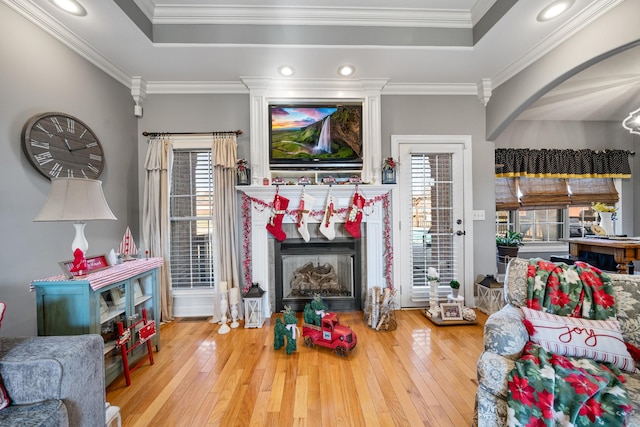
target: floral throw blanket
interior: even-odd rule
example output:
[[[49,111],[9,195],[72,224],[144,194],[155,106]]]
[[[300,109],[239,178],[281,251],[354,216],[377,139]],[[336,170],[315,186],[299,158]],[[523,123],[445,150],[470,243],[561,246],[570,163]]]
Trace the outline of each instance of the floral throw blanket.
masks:
[[[529,342],[525,347],[523,354],[509,375],[507,393],[509,426],[624,426],[627,415],[632,410],[628,395],[623,385],[624,379],[619,368],[612,364],[598,362],[585,358],[563,356],[549,352],[539,345]],[[527,307],[558,315],[604,320],[615,316],[615,310],[612,286],[608,275],[585,263],[578,262],[573,266],[552,263],[537,258],[529,261],[527,301]]]

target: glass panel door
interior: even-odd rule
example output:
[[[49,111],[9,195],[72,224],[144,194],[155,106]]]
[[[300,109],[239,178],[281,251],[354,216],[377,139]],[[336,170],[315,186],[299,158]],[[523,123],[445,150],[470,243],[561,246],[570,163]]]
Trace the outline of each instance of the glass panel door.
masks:
[[[402,246],[403,255],[401,259],[402,307],[424,307],[429,298],[429,286],[427,274],[429,268],[436,269],[440,277],[439,299],[446,301],[446,297],[450,292],[449,282],[454,278],[462,280],[464,276],[464,246],[462,156],[456,147],[427,144],[402,144],[400,148],[400,176],[409,177],[410,182],[400,186],[401,226],[401,239],[411,244]]]

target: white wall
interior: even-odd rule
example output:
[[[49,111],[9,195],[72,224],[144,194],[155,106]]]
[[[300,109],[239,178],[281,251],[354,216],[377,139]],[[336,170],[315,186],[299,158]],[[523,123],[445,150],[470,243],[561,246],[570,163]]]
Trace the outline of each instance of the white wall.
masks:
[[[21,130],[26,121],[35,114],[51,111],[63,112],[75,116],[91,127],[103,145],[106,159],[105,169],[101,177],[106,198],[118,220],[87,223],[86,234],[90,246],[89,254],[103,254],[118,244],[128,224],[134,232],[138,229],[138,205],[136,133],[136,120],[132,113],[134,103],[127,89],[66,47],[46,34],[4,5],[0,3],[0,57],[2,61],[0,68],[0,175],[0,255],[0,301],[7,302],[7,311],[0,332],[1,336],[36,335],[36,314],[35,293],[28,291],[31,280],[60,274],[58,261],[73,259],[70,246],[74,236],[73,226],[69,223],[32,223],[47,198],[50,182],[31,167],[21,148]]]

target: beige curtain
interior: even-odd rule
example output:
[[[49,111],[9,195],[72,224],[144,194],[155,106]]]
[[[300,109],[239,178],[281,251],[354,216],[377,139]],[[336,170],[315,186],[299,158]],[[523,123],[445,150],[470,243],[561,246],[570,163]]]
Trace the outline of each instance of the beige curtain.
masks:
[[[237,243],[238,239],[236,217],[236,175],[237,147],[236,134],[230,134],[213,135],[212,148],[212,163],[214,170],[215,191],[214,200],[215,229],[218,245],[218,264],[219,272],[216,276],[219,281],[226,281],[229,288],[241,286],[239,274],[239,265]]]
[[[170,139],[164,138],[152,138],[149,142],[145,163],[146,175],[145,179],[143,213],[142,219],[143,223],[143,239],[151,257],[163,257],[165,264],[161,267],[159,277],[161,316],[161,321],[170,321],[173,317],[173,301],[171,293],[170,254],[169,191],[170,174],[173,158],[173,152]]]

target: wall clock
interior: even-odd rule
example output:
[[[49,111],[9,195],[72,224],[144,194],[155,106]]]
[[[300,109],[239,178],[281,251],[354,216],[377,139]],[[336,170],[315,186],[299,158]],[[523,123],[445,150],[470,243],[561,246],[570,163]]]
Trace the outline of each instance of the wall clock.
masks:
[[[89,127],[77,118],[63,113],[49,112],[34,116],[27,121],[22,131],[22,147],[28,159],[38,172],[50,179],[60,177],[75,177],[95,179],[99,177],[103,170],[105,159],[102,147],[97,137]]]

